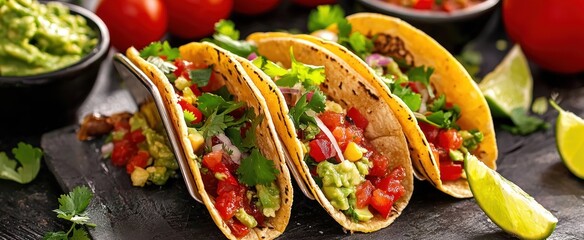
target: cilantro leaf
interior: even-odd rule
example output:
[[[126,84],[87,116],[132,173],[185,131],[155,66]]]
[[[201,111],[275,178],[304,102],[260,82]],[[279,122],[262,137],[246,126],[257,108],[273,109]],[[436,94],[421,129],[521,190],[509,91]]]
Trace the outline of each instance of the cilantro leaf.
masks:
[[[454,128],[458,129],[458,125],[456,124],[456,120],[459,118],[460,114],[460,108],[456,106],[455,105],[452,109],[445,111],[442,110],[434,112],[426,117],[426,120],[431,122],[432,123],[433,123],[441,128]]]
[[[255,66],[259,68],[270,77],[272,78],[276,77],[280,77],[288,73],[288,70],[271,61],[267,60],[264,56],[260,56],[255,59],[252,62]]]
[[[394,83],[389,85],[392,93],[393,94],[400,98],[408,107],[411,111],[415,112],[419,110],[422,102],[421,95],[412,91],[409,87],[402,87],[400,84]]]
[[[152,56],[155,57],[165,56],[167,61],[172,61],[177,58],[180,57],[180,53],[178,49],[179,48],[172,48],[167,41],[163,41],[165,42],[153,42],[151,43],[146,47],[140,51],[140,56],[145,59]]]
[[[436,97],[430,106],[430,111],[435,112],[440,110],[444,108],[445,108],[446,104],[446,98],[444,94],[441,94],[437,99]]]
[[[235,25],[233,21],[223,19],[216,23],[215,24],[215,32],[229,37],[234,40],[239,40],[240,35],[239,31],[235,29]]]
[[[253,119],[250,128],[246,131],[245,136],[242,141],[241,148],[244,151],[248,151],[255,147],[257,142],[256,137],[256,130],[258,126],[262,121],[263,119],[263,115],[261,115],[254,118]]]
[[[512,110],[510,114],[510,117],[515,126],[506,125],[502,125],[503,129],[513,134],[518,135],[527,135],[536,131],[548,129],[550,125],[546,122],[539,118],[532,116],[528,115],[525,109],[519,107]]]
[[[57,232],[48,232],[43,236],[43,240],[67,240],[68,238],[68,233],[67,233],[63,231],[59,231]]]
[[[197,99],[198,109],[208,118],[201,127],[197,129],[203,133],[203,137],[206,139],[217,134],[222,133],[229,127],[238,125],[244,122],[247,118],[243,117],[235,121],[234,117],[228,114],[246,105],[242,102],[227,101],[218,95],[207,93],[205,93]]]
[[[23,184],[29,183],[36,178],[40,169],[40,160],[43,154],[41,149],[37,148],[25,143],[21,142],[16,146],[18,147],[12,149],[12,152],[17,161],[10,159],[4,152],[0,152],[0,179],[5,179],[14,181]]]
[[[362,58],[372,52],[373,48],[373,44],[372,40],[368,38],[364,35],[359,32],[354,32],[349,36],[348,43],[350,47],[357,55],[362,57]]]
[[[324,29],[333,24],[345,19],[345,14],[342,8],[338,5],[320,5],[314,10],[310,13],[308,21],[308,31],[313,32],[322,29]]]
[[[421,82],[427,88],[430,98],[434,98],[434,93],[432,87],[430,83],[430,77],[433,73],[434,69],[430,67],[420,66],[418,67],[414,67],[409,69],[406,73],[407,77],[408,77],[409,81],[414,81]]]
[[[241,182],[249,186],[254,186],[260,184],[267,185],[274,181],[279,173],[280,172],[276,169],[273,161],[269,160],[262,155],[257,148],[254,148],[249,156],[241,160],[241,165],[237,170],[237,174]]]
[[[325,104],[326,98],[324,94],[319,90],[315,90],[313,94],[312,98],[308,103],[307,98],[308,93],[306,93],[297,101],[296,105],[290,108],[289,112],[289,116],[291,117],[296,128],[305,129],[308,127],[309,123],[316,123],[313,117],[308,115],[307,111],[311,110],[317,113],[323,112],[325,108]]]
[[[345,39],[349,38],[352,30],[352,26],[348,21],[347,19],[343,18],[337,22],[337,26],[339,31],[338,38],[341,39]]]
[[[225,123],[226,122],[224,114],[217,114],[217,111],[214,112],[206,118],[207,119],[201,128],[196,129],[204,134],[202,134],[204,138],[205,139],[221,133],[228,127]]]
[[[73,231],[72,235],[70,239],[71,240],[90,240],[90,239],[87,232],[82,228],[74,228]]]
[[[189,76],[194,84],[195,84],[199,87],[204,87],[208,85],[209,80],[210,80],[213,69],[212,70],[213,65],[210,65],[208,68],[191,70],[189,72]]]

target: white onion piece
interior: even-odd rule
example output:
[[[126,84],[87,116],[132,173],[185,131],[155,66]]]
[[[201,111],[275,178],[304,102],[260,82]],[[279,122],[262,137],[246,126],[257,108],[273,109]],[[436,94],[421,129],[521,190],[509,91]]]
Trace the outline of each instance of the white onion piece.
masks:
[[[227,146],[232,145],[231,141],[230,140],[224,133],[221,133],[215,136],[223,143],[223,144]]]
[[[207,148],[211,148],[212,146],[212,137],[210,137],[206,139],[205,142],[205,147]]]
[[[333,146],[333,147],[337,153],[337,155],[341,161],[341,162],[345,161],[343,154],[336,140],[331,132],[323,122],[317,117],[315,117],[315,118],[317,125],[321,130],[329,139]]]
[[[109,142],[109,143],[102,145],[101,149],[101,153],[103,157],[104,156],[111,154],[113,151],[114,146],[113,142]]]
[[[223,149],[223,144],[219,143],[221,144],[217,144],[213,146],[212,146],[211,150],[212,148],[212,152],[214,152],[219,151]]]
[[[233,145],[230,145],[225,147],[226,149],[227,150],[231,152],[231,160],[237,164],[240,165],[240,161],[242,156],[241,152],[237,147]]]
[[[312,33],[311,34],[311,35],[322,39],[327,40],[334,42],[336,42],[338,41],[338,37],[336,33],[333,32],[328,30],[322,29],[323,30],[318,30]]]

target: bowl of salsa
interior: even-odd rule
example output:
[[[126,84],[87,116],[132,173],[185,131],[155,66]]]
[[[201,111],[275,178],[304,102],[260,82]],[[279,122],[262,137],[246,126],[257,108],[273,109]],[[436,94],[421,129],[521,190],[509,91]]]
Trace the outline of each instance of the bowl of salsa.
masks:
[[[91,11],[75,5],[58,2],[5,0],[0,2],[0,53],[0,113],[4,117],[0,129],[1,133],[13,132],[17,133],[51,129],[74,121],[76,112],[91,91],[98,75],[101,64],[108,54],[110,40],[108,31],[104,23]]]
[[[454,53],[459,52],[465,44],[476,37],[479,33],[483,31],[486,24],[492,16],[500,1],[498,0],[357,0],[366,7],[375,11],[399,18],[411,24],[425,32],[431,36],[447,49]]]

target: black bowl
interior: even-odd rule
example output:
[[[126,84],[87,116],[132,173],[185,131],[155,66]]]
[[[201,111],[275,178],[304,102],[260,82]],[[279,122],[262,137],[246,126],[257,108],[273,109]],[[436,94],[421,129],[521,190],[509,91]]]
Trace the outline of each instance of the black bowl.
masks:
[[[486,24],[492,16],[494,11],[498,5],[499,0],[488,0],[468,8],[454,11],[450,13],[435,11],[422,11],[403,7],[388,3],[381,0],[358,0],[365,6],[379,12],[392,16],[397,17],[407,22],[423,31],[432,37],[448,50],[452,53],[457,53],[470,41],[476,38],[483,30]]]
[[[100,18],[90,11],[79,6],[63,3],[69,7],[72,14],[82,15],[87,21],[88,25],[98,33],[98,44],[91,52],[76,63],[67,67],[52,72],[29,76],[0,77],[0,115],[2,119],[0,123],[0,134],[25,133],[36,133],[53,129],[74,122],[76,112],[93,88],[102,62],[107,57],[110,43],[109,33],[106,26]]]

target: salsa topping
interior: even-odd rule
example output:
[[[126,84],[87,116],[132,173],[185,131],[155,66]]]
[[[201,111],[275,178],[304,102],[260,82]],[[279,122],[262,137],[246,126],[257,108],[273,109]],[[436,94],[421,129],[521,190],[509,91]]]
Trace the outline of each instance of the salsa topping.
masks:
[[[340,6],[320,6],[311,13],[309,26],[319,26],[325,28],[332,24],[337,24],[338,32],[338,42],[346,47],[363,59],[385,83],[393,94],[400,98],[414,113],[429,143],[435,158],[440,166],[441,180],[446,181],[457,180],[464,176],[462,170],[463,161],[469,152],[476,150],[483,139],[483,134],[477,130],[462,130],[456,122],[461,117],[461,109],[456,105],[449,102],[445,95],[436,93],[430,81],[431,76],[435,70],[431,67],[423,66],[415,66],[413,56],[404,47],[403,39],[382,33],[371,36],[366,36],[356,32],[351,33],[352,27],[344,17],[344,13]],[[336,21],[323,21],[327,16]],[[450,1],[441,1],[442,4],[448,4]],[[351,117],[358,120],[354,123],[359,124],[359,118]],[[371,174],[378,174],[373,168]],[[424,1],[431,4],[435,0]],[[424,2],[420,0],[416,3]]]
[[[194,150],[202,156],[194,160],[200,164],[201,173],[207,193],[215,199],[215,207],[234,235],[239,238],[245,236],[253,228],[257,226],[265,226],[265,217],[275,217],[276,211],[280,209],[280,191],[276,183],[276,178],[279,173],[273,161],[266,158],[257,147],[256,136],[256,129],[262,120],[262,116],[256,116],[252,108],[248,108],[244,102],[237,101],[215,78],[213,72],[213,66],[190,62],[174,56],[170,58],[163,54],[167,53],[174,54],[174,50],[165,43],[154,43],[141,52],[141,56],[150,62],[154,59],[163,59],[164,63],[158,63],[168,69],[167,74],[173,85],[188,128],[188,135]]]
[[[298,90],[297,94],[301,95],[296,102],[288,102],[289,108],[289,115],[292,120],[297,131],[298,138],[304,143],[305,153],[305,162],[311,172],[312,176],[334,208],[343,212],[354,221],[369,221],[376,213],[388,219],[394,202],[406,193],[401,183],[405,176],[405,169],[401,166],[390,168],[390,160],[379,152],[364,136],[364,132],[370,123],[357,108],[352,107],[347,110],[340,105],[331,101],[326,100],[326,96],[317,88],[325,79],[324,67],[307,65],[296,60],[291,49],[291,68],[287,69],[260,56],[254,59],[253,63],[261,69],[275,81],[276,85]],[[287,93],[294,92],[287,89]]]

